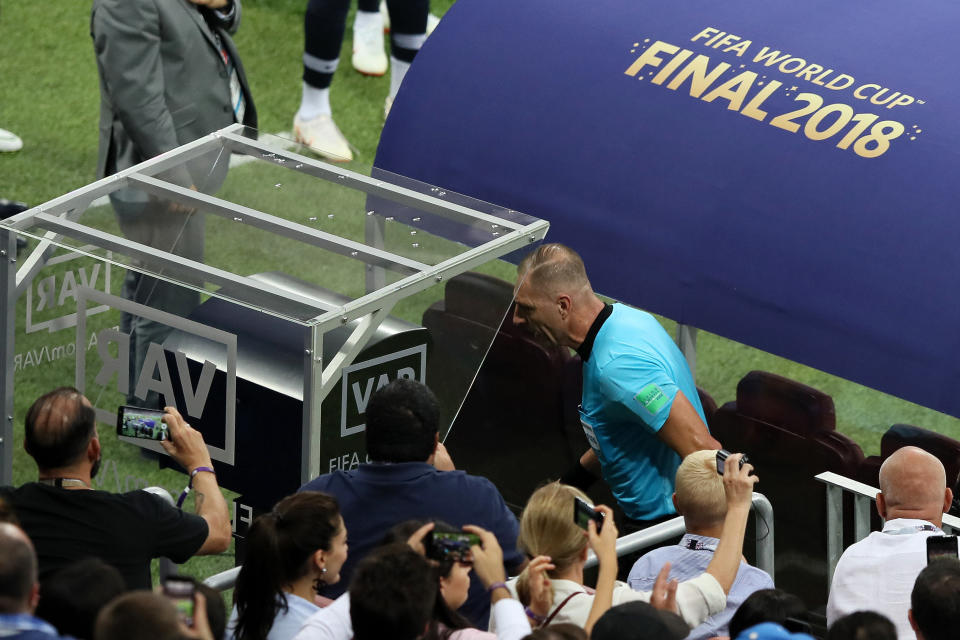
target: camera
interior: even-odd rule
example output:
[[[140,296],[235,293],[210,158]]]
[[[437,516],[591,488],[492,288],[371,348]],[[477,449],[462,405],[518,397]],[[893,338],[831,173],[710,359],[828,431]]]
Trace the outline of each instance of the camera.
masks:
[[[716,465],[718,474],[723,476],[725,468],[725,460],[732,454],[724,448],[716,452]],[[739,467],[742,468],[744,464],[749,462],[747,455],[743,454],[740,459]]]

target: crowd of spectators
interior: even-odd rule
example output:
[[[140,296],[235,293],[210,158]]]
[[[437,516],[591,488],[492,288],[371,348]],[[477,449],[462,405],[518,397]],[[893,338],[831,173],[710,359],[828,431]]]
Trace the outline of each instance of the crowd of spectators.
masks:
[[[459,471],[438,439],[438,402],[428,388],[416,381],[396,380],[375,393],[367,409],[370,463],[319,477],[254,520],[228,618],[221,595],[194,580],[187,615],[179,599],[151,591],[147,562],[172,550],[155,542],[156,537],[179,539],[174,555],[180,560],[224,545],[208,543],[223,516],[215,498],[221,495],[199,434],[171,407],[165,415],[172,439],[165,446],[204,494],[197,515],[184,513],[147,491],[113,495],[91,489],[99,460],[99,443],[91,406],[77,390],[63,387],[41,396],[28,411],[25,447],[38,463],[38,482],[0,491],[0,634],[9,638],[285,640],[380,640],[510,640],[686,638],[811,638],[809,612],[799,597],[775,588],[769,576],[742,559],[742,548],[756,474],[733,453],[722,476],[717,471],[715,450],[691,453],[678,468],[674,503],[688,530],[679,543],[652,550],[634,563],[627,582],[618,582],[617,528],[611,508],[597,504],[585,531],[573,518],[575,500],[590,501],[580,489],[554,481],[533,492],[518,522],[489,481]],[[878,508],[887,525],[847,550],[837,566],[828,609],[828,640],[946,639],[960,623],[960,560],[946,556],[927,563],[925,539],[941,534],[941,516],[952,500],[940,460],[916,448],[903,448],[882,465]],[[444,547],[435,541],[463,531],[474,536],[466,547]],[[583,569],[591,548],[600,564],[595,583],[587,586]],[[88,543],[112,530],[110,546]]]

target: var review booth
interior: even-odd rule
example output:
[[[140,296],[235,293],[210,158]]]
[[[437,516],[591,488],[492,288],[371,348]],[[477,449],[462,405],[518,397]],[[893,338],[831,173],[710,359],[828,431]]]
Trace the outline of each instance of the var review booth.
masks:
[[[328,165],[292,143],[236,125],[27,211],[0,224],[0,284],[5,302],[0,316],[3,422],[0,463],[4,485],[36,480],[36,466],[22,449],[24,415],[35,398],[64,384],[79,388],[95,407],[104,458],[93,488],[119,492],[160,485],[176,496],[187,481],[156,440],[116,435],[118,406],[175,406],[206,440],[220,484],[232,499],[235,536],[241,539],[252,518],[320,473],[355,467],[365,460],[364,410],[373,392],[398,376],[423,381],[437,393],[442,406],[441,438],[445,438],[511,305],[516,261],[544,240],[547,222],[369,167]],[[17,252],[17,236],[28,239],[27,249]],[[559,474],[568,460],[555,463]]]

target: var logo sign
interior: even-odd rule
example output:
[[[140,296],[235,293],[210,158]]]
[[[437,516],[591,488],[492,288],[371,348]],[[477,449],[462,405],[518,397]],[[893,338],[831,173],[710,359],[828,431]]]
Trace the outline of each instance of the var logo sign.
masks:
[[[201,420],[208,401],[225,402],[224,448],[207,445],[212,459],[233,465],[235,456],[235,429],[237,346],[235,335],[153,308],[88,288],[79,288],[77,298],[77,345],[76,388],[85,393],[87,363],[80,345],[87,345],[85,309],[88,301],[144,318],[201,338],[210,343],[221,345],[227,378],[225,398],[211,398],[210,391],[218,364],[204,358],[199,374],[191,376],[187,353],[174,351],[175,370],[171,371],[162,345],[150,344],[140,372],[130,373],[130,364],[133,357],[129,336],[112,328],[102,329],[97,335],[95,383],[106,386],[115,380],[116,391],[126,394],[132,389],[137,397],[145,397],[148,391],[154,391],[162,395],[165,403],[173,404],[178,391],[186,405],[176,407],[188,419]],[[157,441],[120,436],[121,440],[162,453],[166,453]],[[96,407],[98,419],[108,424],[115,424],[116,407],[107,409]]]
[[[365,411],[370,399],[374,392],[395,379],[402,378],[413,379],[425,383],[426,345],[423,344],[346,367],[342,370],[341,438],[347,436],[363,432],[365,428]]]
[[[45,329],[52,332],[77,325],[77,314],[73,311],[80,287],[109,293],[111,285],[110,255],[109,251],[104,261],[95,260],[78,253],[69,253],[52,258],[46,262],[46,267],[54,267],[56,274],[34,278],[27,292],[25,333],[32,333]],[[109,310],[109,306],[101,305],[86,310],[86,315],[90,316]],[[66,266],[61,270],[55,267],[62,264]],[[71,313],[64,313],[68,308]]]

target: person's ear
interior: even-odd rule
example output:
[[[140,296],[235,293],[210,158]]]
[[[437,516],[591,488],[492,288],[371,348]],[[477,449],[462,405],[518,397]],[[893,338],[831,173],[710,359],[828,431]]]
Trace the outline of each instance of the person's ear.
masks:
[[[943,513],[948,513],[952,505],[953,499],[953,492],[948,486],[945,490],[943,509]]]
[[[32,615],[38,605],[40,598],[40,586],[38,582],[34,582],[31,588],[28,601],[29,611]]]
[[[312,557],[314,566],[319,574],[325,566],[326,560],[326,553],[323,549],[319,549],[315,551]]]
[[[434,436],[434,443],[430,454],[425,462],[428,464],[433,465],[435,460],[436,451],[438,446],[439,440],[439,431]]]
[[[923,637],[919,629],[912,613],[912,608],[908,610],[908,620],[917,637],[917,640],[923,640]]]
[[[675,491],[672,495],[672,502],[676,512],[681,515],[682,515],[679,508],[677,496],[676,492]]]
[[[887,510],[884,497],[881,491],[876,496],[876,508],[878,513],[882,519],[887,520],[886,516]]]
[[[98,438],[95,434],[88,444],[87,452],[87,456],[89,461],[94,462],[101,458],[101,446]]]
[[[561,318],[562,319],[566,320],[570,313],[572,305],[572,302],[570,297],[564,294],[559,296],[556,300],[556,304],[558,305],[558,311]]]

